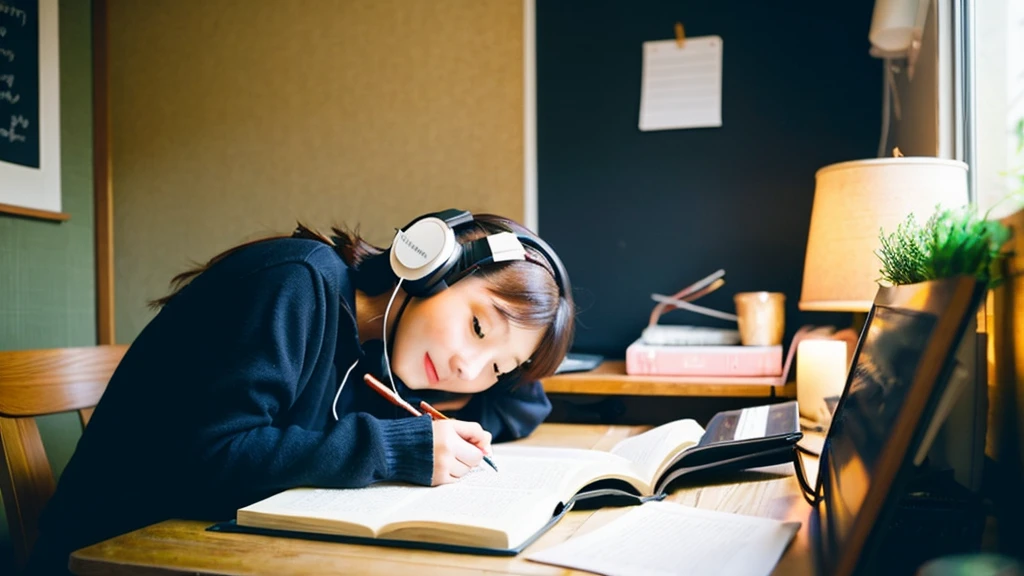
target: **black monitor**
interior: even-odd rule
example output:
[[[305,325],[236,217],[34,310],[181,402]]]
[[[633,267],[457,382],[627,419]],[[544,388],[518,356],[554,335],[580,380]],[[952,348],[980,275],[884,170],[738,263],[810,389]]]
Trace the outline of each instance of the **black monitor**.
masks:
[[[918,470],[914,460],[955,366],[955,354],[972,315],[976,312],[986,289],[972,277],[959,277],[910,285],[880,288],[861,334],[843,394],[837,406],[821,454],[816,490],[817,508],[813,524],[819,563],[823,573],[841,576],[877,572],[887,560],[878,558],[887,526],[912,477]]]

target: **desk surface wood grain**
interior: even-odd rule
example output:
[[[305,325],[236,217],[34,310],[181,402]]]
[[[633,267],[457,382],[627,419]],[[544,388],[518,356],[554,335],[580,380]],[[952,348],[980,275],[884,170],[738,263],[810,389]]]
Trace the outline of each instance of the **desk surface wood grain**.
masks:
[[[542,379],[542,385],[547,393],[605,395],[707,397],[753,398],[796,398],[795,383],[780,384],[778,377],[690,377],[668,376],[642,376],[626,374],[624,361],[611,360],[604,362],[592,371],[560,374]]]
[[[401,549],[205,531],[211,522],[168,520],[74,552],[69,562],[72,573],[99,576],[189,574],[240,575],[271,574],[283,575],[333,573],[447,575],[476,574],[562,575],[587,573],[526,561],[523,556],[594,529],[628,511],[628,507],[590,511],[573,511],[518,557],[493,557],[455,554],[432,551]],[[802,522],[801,529],[773,573],[779,575],[814,574],[808,534],[809,507],[802,498],[790,464],[744,472],[741,478],[745,481],[676,490],[668,499],[700,508],[755,515]],[[646,427],[557,424],[544,424],[529,438],[519,442],[535,445],[566,446],[607,450],[623,439],[643,431]],[[814,475],[816,462],[808,461],[809,473]]]

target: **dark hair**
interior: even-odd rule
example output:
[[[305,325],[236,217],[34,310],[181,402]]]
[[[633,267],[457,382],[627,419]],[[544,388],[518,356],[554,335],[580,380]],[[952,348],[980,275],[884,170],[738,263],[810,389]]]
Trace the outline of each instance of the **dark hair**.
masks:
[[[504,304],[498,308],[514,325],[531,329],[546,328],[535,354],[507,378],[519,382],[529,382],[553,374],[568,351],[573,339],[575,310],[568,278],[562,278],[562,287],[555,279],[557,275],[547,257],[532,246],[524,246],[527,253],[526,261],[509,261],[481,266],[472,273],[485,280],[490,291]],[[356,286],[372,296],[393,288],[397,280],[391,272],[386,251],[365,241],[356,230],[350,231],[332,227],[333,236],[329,236],[299,223],[291,236],[276,236],[252,241],[231,248],[215,256],[205,263],[175,276],[171,281],[172,290],[170,294],[150,302],[151,307],[158,308],[167,304],[194,278],[222,259],[243,248],[262,241],[289,237],[315,240],[333,247],[345,263],[356,272]],[[476,214],[472,224],[459,228],[456,236],[461,245],[497,232],[513,232],[520,235],[536,238],[533,232],[512,220],[492,214]]]
[[[528,382],[553,374],[568,351],[573,339],[575,310],[568,278],[562,278],[562,287],[556,280],[557,275],[547,257],[532,246],[525,245],[527,260],[514,260],[482,266],[472,273],[486,280],[489,290],[504,304],[498,308],[513,324],[530,329],[545,329],[538,347],[532,357],[508,377],[513,383]],[[488,235],[500,232],[513,232],[519,235],[536,238],[532,231],[511,220],[491,214],[474,214],[474,223],[459,229],[457,239],[463,244]]]

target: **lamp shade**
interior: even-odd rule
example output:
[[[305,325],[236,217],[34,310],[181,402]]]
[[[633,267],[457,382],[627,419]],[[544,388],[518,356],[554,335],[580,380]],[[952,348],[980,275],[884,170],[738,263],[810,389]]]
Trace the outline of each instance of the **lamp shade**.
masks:
[[[960,208],[968,203],[967,165],[963,162],[925,157],[897,157],[849,161],[822,167],[817,172],[799,308],[806,311],[869,312],[879,285],[881,262],[875,253],[880,247],[879,234],[892,234],[911,212],[922,226],[941,203],[944,208]]]

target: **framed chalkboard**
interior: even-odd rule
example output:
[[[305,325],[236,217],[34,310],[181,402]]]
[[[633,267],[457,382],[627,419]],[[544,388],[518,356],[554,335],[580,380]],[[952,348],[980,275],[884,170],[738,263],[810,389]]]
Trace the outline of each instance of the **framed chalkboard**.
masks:
[[[59,90],[58,0],[0,0],[0,212],[51,219],[67,219],[61,212],[61,183]]]

